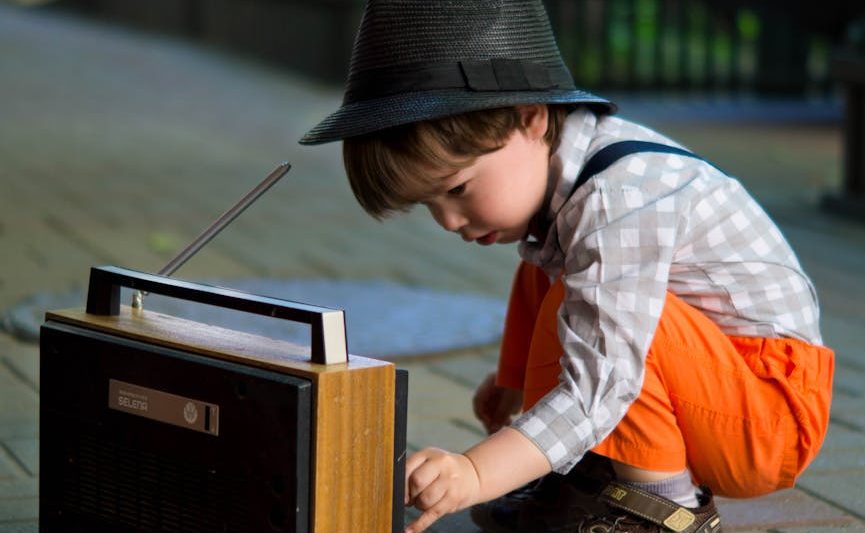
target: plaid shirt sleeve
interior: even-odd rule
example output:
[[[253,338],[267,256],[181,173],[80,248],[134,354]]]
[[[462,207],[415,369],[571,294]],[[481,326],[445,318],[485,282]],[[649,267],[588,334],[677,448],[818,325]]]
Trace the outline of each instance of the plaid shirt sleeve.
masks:
[[[645,359],[662,311],[666,290],[671,290],[711,318],[725,333],[758,336],[791,336],[818,343],[816,295],[782,235],[740,184],[700,160],[669,154],[643,153],[627,156],[587,182],[560,206],[554,227],[538,254],[523,254],[527,260],[545,258],[540,266],[562,273],[566,291],[559,313],[559,331],[564,351],[559,385],[512,424],[544,452],[556,472],[564,473],[614,429],[641,390]],[[558,254],[548,248],[558,246]]]

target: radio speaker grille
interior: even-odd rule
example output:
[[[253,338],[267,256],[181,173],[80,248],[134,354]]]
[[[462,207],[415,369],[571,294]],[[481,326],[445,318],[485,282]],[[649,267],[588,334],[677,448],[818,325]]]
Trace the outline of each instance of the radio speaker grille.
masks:
[[[202,532],[235,532],[244,533],[250,531],[249,512],[243,497],[232,497],[243,493],[244,479],[221,472],[209,471],[194,464],[169,459],[108,440],[82,435],[75,450],[70,450],[65,467],[61,509],[66,512],[93,517],[123,526],[146,530],[183,533]]]

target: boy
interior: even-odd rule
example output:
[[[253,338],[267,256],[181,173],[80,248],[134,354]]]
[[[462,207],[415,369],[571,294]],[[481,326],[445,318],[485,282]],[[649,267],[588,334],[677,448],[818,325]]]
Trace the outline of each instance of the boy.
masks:
[[[711,492],[744,498],[791,486],[820,448],[827,426],[834,354],[821,345],[815,292],[779,231],[736,181],[659,134],[612,116],[613,104],[576,88],[558,53],[541,0],[369,0],[355,44],[343,105],[301,139],[306,145],[342,139],[347,173],[355,196],[366,211],[379,218],[421,203],[443,228],[480,245],[518,243],[522,260],[513,287],[498,373],[480,386],[474,407],[492,435],[462,454],[428,447],[407,459],[406,499],[424,512],[406,531],[421,532],[444,514],[477,505],[474,517],[488,530],[545,530],[553,527],[548,515],[508,522],[520,505],[520,497],[503,495],[536,479],[587,471],[587,459],[608,458],[614,477],[589,506],[583,497],[563,497],[569,482],[561,482],[545,512],[565,511],[568,531],[720,531]],[[550,493],[528,491],[528,498],[543,498]],[[521,400],[523,414],[509,420]]]

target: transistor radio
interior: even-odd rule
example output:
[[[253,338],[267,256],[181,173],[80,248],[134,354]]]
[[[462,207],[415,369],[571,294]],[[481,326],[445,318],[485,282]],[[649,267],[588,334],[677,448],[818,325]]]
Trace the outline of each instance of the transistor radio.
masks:
[[[40,334],[40,532],[314,532],[318,533],[403,531],[403,510],[407,375],[390,363],[347,354],[343,312],[113,267],[92,268],[86,309],[48,312]],[[122,287],[311,325],[310,348],[119,304]]]

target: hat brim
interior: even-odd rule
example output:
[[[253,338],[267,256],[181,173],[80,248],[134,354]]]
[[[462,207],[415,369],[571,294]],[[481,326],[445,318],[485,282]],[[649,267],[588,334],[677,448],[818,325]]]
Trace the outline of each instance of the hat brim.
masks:
[[[530,104],[583,104],[596,106],[607,112],[616,112],[615,104],[585,91],[575,89],[536,91],[480,92],[447,89],[414,93],[405,93],[346,104],[330,115],[304,135],[299,142],[305,145],[321,144],[367,134],[393,127],[478,110]]]

